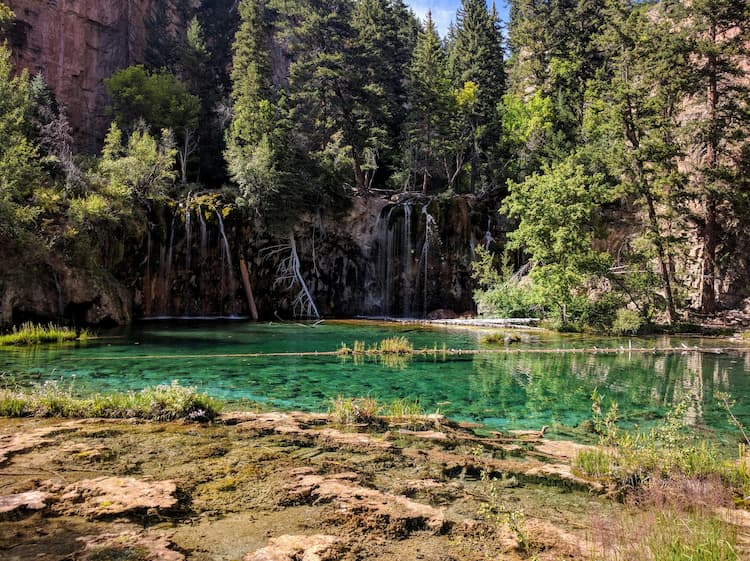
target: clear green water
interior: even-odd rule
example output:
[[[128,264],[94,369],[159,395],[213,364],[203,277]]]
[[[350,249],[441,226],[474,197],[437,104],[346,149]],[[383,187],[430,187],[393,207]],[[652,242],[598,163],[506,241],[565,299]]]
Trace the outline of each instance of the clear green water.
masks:
[[[742,421],[750,425],[750,353],[739,349],[723,354],[693,353],[627,353],[628,340],[580,338],[552,335],[532,336],[521,343],[521,349],[560,348],[623,347],[625,352],[614,354],[533,354],[419,357],[402,364],[389,365],[370,358],[359,364],[332,356],[278,357],[246,357],[230,355],[258,353],[333,351],[344,341],[351,345],[354,339],[374,343],[387,336],[404,335],[418,348],[481,349],[480,332],[363,322],[327,322],[315,327],[301,325],[199,322],[193,324],[156,322],[141,324],[121,336],[93,341],[79,348],[47,346],[0,351],[0,370],[8,380],[25,386],[51,379],[74,382],[80,393],[130,390],[178,380],[229,402],[257,401],[279,409],[325,410],[329,399],[338,396],[371,396],[384,401],[405,397],[418,399],[427,412],[438,410],[449,417],[480,422],[491,428],[539,428],[542,424],[573,427],[590,418],[590,395],[595,388],[618,402],[623,415],[629,422],[645,424],[661,415],[670,405],[685,398],[691,399],[690,420],[694,426],[728,436],[731,432],[724,412],[715,405],[714,392],[728,391],[739,401],[736,412]],[[727,346],[728,342],[708,339],[661,339],[633,339],[633,347]]]

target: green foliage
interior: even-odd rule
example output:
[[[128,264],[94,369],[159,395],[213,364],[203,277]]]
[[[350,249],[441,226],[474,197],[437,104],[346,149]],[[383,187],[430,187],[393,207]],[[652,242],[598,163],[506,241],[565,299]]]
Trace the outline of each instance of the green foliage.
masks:
[[[594,427],[601,437],[601,453],[609,457],[609,470],[606,474],[599,472],[598,477],[606,476],[626,487],[653,479],[667,481],[680,478],[703,479],[714,476],[719,477],[725,486],[744,496],[750,488],[750,472],[742,457],[739,462],[725,459],[714,444],[698,437],[687,429],[685,418],[689,402],[684,400],[673,407],[657,425],[647,431],[636,429],[623,431],[618,425],[618,410],[616,402],[611,402],[608,410],[604,411],[604,397],[596,391],[592,394],[592,407]],[[590,459],[581,459],[585,464]]]
[[[109,183],[110,192],[128,197],[140,203],[164,197],[175,178],[173,167],[176,152],[173,146],[173,140],[168,130],[162,130],[160,141],[144,130],[138,128],[129,136],[127,143],[123,145],[123,134],[117,123],[113,122],[106,138],[98,171]]]
[[[582,450],[578,452],[574,461],[573,466],[587,476],[598,478],[610,475],[611,471],[609,455],[605,451],[598,449],[591,450]]]
[[[72,341],[86,341],[91,335],[86,331],[78,332],[72,329],[51,324],[47,325],[37,325],[29,322],[24,324],[19,327],[14,327],[12,331],[8,334],[0,335],[0,347],[5,346],[27,346],[45,343],[60,343]]]
[[[564,328],[571,320],[568,310],[580,296],[579,292],[586,282],[605,273],[609,263],[609,256],[592,248],[599,231],[599,208],[613,196],[601,174],[588,174],[582,165],[575,164],[572,158],[552,166],[545,166],[543,174],[534,174],[521,183],[509,183],[510,194],[506,199],[502,210],[519,221],[518,229],[510,234],[510,249],[523,249],[529,256],[534,266],[531,277],[543,302],[555,313]]]
[[[0,239],[5,243],[17,240],[24,230],[32,228],[39,214],[39,209],[28,203],[33,191],[34,183],[41,178],[37,148],[27,134],[29,116],[31,109],[30,84],[27,72],[23,71],[16,75],[11,64],[11,52],[4,44],[0,44]]]
[[[50,417],[107,418],[140,418],[161,421],[170,421],[180,419],[201,421],[214,419],[220,410],[220,404],[206,395],[198,393],[195,388],[181,386],[176,381],[169,385],[162,385],[146,388],[139,392],[108,394],[95,394],[88,397],[79,397],[75,395],[73,386],[66,387],[55,381],[49,381],[31,390],[0,389],[0,416],[22,417],[27,416]]]
[[[189,92],[186,86],[173,75],[167,72],[150,73],[141,65],[120,69],[106,80],[107,90],[112,99],[112,111],[116,120],[129,131],[135,130],[140,120],[144,120],[150,128],[156,131],[171,129],[181,136],[186,129],[196,129],[200,104],[200,100]]]
[[[540,311],[537,296],[531,283],[523,283],[513,277],[513,271],[507,258],[500,274],[495,267],[493,254],[478,246],[475,251],[476,258],[472,265],[472,277],[477,284],[474,294],[474,299],[477,304],[480,315],[509,318],[524,317],[537,317]]]
[[[619,308],[616,313],[616,317],[612,325],[612,333],[616,335],[635,335],[643,328],[644,320],[642,316],[636,312],[627,308]]]

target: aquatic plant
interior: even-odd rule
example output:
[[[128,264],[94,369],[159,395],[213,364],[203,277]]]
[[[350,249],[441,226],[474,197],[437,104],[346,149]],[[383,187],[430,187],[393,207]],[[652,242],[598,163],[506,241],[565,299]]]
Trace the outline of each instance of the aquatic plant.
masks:
[[[392,337],[381,340],[378,346],[378,352],[381,354],[412,354],[414,350],[412,343],[405,337],[401,336],[402,337]]]
[[[71,386],[65,387],[57,381],[48,381],[31,389],[0,389],[0,417],[25,417],[30,416],[45,417],[106,418],[140,418],[161,421],[170,421],[180,419],[195,421],[206,421],[214,419],[221,409],[220,403],[206,395],[199,393],[196,388],[182,386],[176,381],[171,384],[149,387],[137,392],[102,394],[98,393],[87,397],[76,396]]]
[[[414,400],[406,398],[401,398],[386,404],[380,408],[381,414],[387,417],[399,419],[406,419],[423,416],[425,413],[418,400]]]
[[[14,327],[11,332],[0,336],[0,346],[25,346],[46,343],[60,343],[74,341],[84,341],[90,338],[91,334],[85,330],[78,332],[73,329],[52,324],[44,325],[38,325],[31,322],[27,322],[18,327]]]
[[[483,344],[508,344],[519,343],[522,339],[520,335],[516,334],[510,334],[499,332],[495,332],[490,334],[483,336],[480,341]]]
[[[393,337],[384,339],[368,348],[364,341],[355,340],[351,349],[347,344],[342,342],[336,353],[341,356],[356,355],[381,355],[388,354],[405,355],[414,353],[414,348],[412,343],[405,337],[397,337]]]

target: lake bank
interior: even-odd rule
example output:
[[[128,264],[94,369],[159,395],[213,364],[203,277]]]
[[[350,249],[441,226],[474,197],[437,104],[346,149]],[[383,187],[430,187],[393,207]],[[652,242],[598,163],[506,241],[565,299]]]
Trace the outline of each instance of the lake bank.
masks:
[[[0,547],[4,560],[116,559],[221,560],[297,559],[315,553],[322,559],[436,559],[462,561],[486,559],[586,559],[590,553],[609,546],[600,526],[640,514],[607,497],[608,488],[602,482],[575,474],[570,462],[580,445],[550,441],[536,433],[479,435],[470,427],[435,416],[407,421],[392,420],[377,427],[348,427],[332,424],[327,416],[302,413],[225,413],[213,424],[88,420],[0,420]],[[740,538],[749,530],[739,525]]]

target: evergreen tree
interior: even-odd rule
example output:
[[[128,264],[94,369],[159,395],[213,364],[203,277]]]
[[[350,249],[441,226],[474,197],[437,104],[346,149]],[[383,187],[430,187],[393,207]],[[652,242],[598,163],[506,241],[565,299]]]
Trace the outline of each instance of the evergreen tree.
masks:
[[[447,58],[430,11],[424,29],[419,35],[411,63],[410,82],[410,116],[409,120],[410,148],[414,152],[413,172],[422,175],[422,192],[427,193],[430,178],[439,172],[443,153],[447,148],[446,143],[449,133],[447,127],[454,111],[452,90],[447,65]]]
[[[266,2],[262,0],[242,0],[240,7],[241,24],[235,38],[232,77],[233,120],[227,134],[227,148],[225,156],[227,161],[230,177],[239,185],[241,197],[256,209],[264,207],[281,188],[278,164],[279,157],[277,151],[284,148],[278,144],[279,136],[276,125],[278,118],[275,95],[271,77],[270,54],[267,47],[270,31],[268,22]]]
[[[353,65],[361,81],[361,98],[355,101],[353,110],[360,129],[370,131],[365,141],[367,158],[366,169],[368,189],[378,174],[383,177],[382,168],[393,164],[406,115],[408,67],[413,46],[409,23],[413,20],[402,3],[388,0],[362,0],[354,5],[352,16],[353,41],[352,46]]]
[[[737,188],[747,171],[739,162],[750,146],[747,135],[750,124],[750,91],[743,66],[749,58],[750,4],[731,0],[694,0],[687,5],[685,13],[679,24],[691,30],[693,71],[691,91],[694,101],[703,108],[688,127],[689,135],[694,141],[692,153],[696,155],[692,185],[694,195],[700,202],[703,214],[699,230],[703,241],[701,293],[700,302],[703,312],[712,313],[717,309],[716,282],[719,271],[717,263],[721,241],[728,233],[722,229],[722,223],[727,224],[733,216],[733,203],[737,202]]]
[[[500,155],[494,152],[500,140],[500,125],[497,109],[505,89],[505,79],[502,40],[497,19],[487,8],[485,0],[463,0],[457,14],[457,21],[455,33],[455,43],[451,51],[451,64],[456,86],[460,89],[470,83],[476,85],[476,100],[471,106],[471,111],[464,113],[467,126],[463,128],[469,135],[468,142],[471,166],[471,191],[474,192],[484,167],[484,188],[490,187],[497,180],[495,167]]]
[[[546,136],[545,141],[536,147],[538,161],[563,159],[581,143],[581,128],[583,120],[586,86],[602,63],[602,57],[596,42],[605,19],[604,12],[605,0],[551,0],[547,2],[539,2],[535,0],[513,0],[511,7],[510,42],[512,56],[510,68],[510,88],[517,96],[526,97],[529,92],[541,91],[543,96],[552,101],[554,110],[553,127]]]
[[[680,103],[689,79],[687,72],[687,55],[684,31],[675,29],[672,21],[662,12],[654,12],[652,7],[640,5],[636,0],[610,0],[607,12],[607,25],[599,41],[609,60],[589,89],[586,132],[589,139],[588,154],[618,178],[628,195],[634,196],[645,212],[646,238],[654,249],[670,322],[676,321],[672,253],[671,246],[676,241],[669,235],[675,203],[678,199],[684,179],[677,168],[682,151],[678,141]]]

